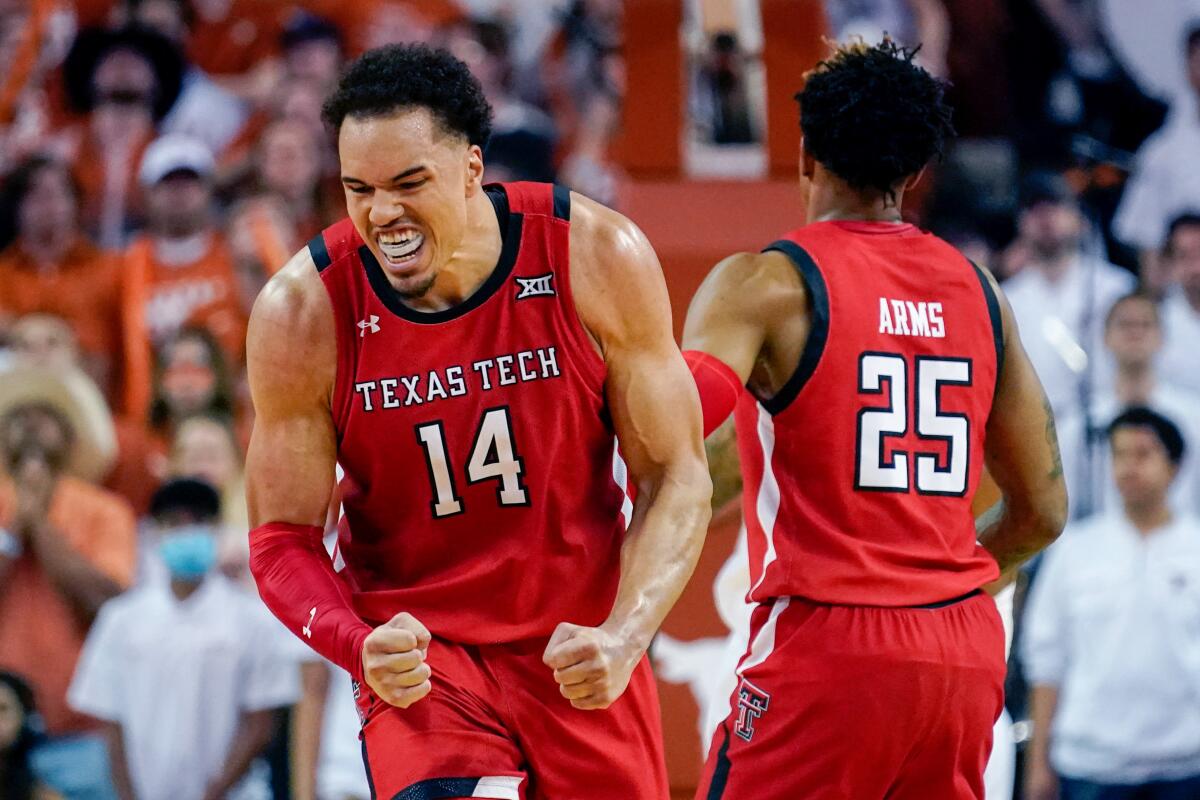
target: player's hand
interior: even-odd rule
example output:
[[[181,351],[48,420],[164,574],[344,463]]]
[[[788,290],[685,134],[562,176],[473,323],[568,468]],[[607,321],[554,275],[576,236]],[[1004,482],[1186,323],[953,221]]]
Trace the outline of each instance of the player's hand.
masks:
[[[431,669],[425,661],[431,636],[424,625],[407,612],[400,612],[388,622],[372,631],[364,642],[362,653],[365,681],[380,699],[398,708],[406,708],[426,696],[431,690]]]
[[[1030,761],[1025,773],[1023,796],[1028,800],[1058,800],[1060,793],[1059,780],[1051,767],[1043,760],[1035,759]]]
[[[564,622],[558,625],[548,643],[543,658],[544,663],[554,670],[554,678],[560,686],[560,692],[576,708],[585,710],[604,709],[617,700],[626,689],[633,670],[643,654],[642,650],[603,628],[590,628]]]

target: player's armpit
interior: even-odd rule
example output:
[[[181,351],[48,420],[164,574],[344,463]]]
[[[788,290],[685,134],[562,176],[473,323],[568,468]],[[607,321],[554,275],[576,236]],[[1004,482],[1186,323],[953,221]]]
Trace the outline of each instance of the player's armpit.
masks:
[[[1004,357],[996,395],[988,422],[985,444],[985,461],[988,471],[1002,492],[1004,504],[999,518],[980,532],[979,541],[996,559],[1003,571],[1019,565],[1053,542],[1061,532],[1067,519],[1067,496],[1053,414],[1043,389],[1024,349],[1008,302],[993,281],[993,287],[1000,300],[1004,330]]]
[[[622,572],[619,591],[605,628],[630,644],[627,667],[631,671],[691,574],[700,551],[709,518],[711,487],[703,452],[701,411],[694,382],[672,335],[670,306],[658,258],[641,232],[627,219],[586,199],[572,197],[572,283],[581,319],[600,345],[607,369],[606,395],[621,449],[638,490],[631,526],[622,549]]]

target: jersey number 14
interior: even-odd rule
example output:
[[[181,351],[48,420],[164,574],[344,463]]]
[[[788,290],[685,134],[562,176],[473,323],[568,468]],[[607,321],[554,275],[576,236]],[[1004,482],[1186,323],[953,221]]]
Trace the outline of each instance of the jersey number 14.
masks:
[[[944,461],[936,451],[914,453],[916,490],[921,495],[965,496],[969,473],[970,449],[970,420],[965,414],[945,412],[942,408],[942,388],[949,386],[971,386],[973,365],[969,359],[926,356],[915,356],[913,366],[915,381],[911,411],[908,403],[909,363],[904,356],[892,353],[866,352],[859,357],[859,394],[886,396],[887,405],[865,407],[858,411],[855,466],[855,489],[869,491],[910,492],[910,453],[897,449],[886,451],[887,439],[906,436],[914,422],[918,439],[930,442],[945,442]]]
[[[469,485],[489,480],[498,480],[496,492],[498,504],[502,506],[529,506],[528,491],[521,481],[524,469],[523,462],[517,452],[508,407],[500,406],[485,411],[475,434],[466,466],[466,478]],[[423,449],[433,493],[431,508],[434,518],[453,516],[464,512],[464,503],[458,494],[442,421],[435,421],[416,426],[416,436]]]

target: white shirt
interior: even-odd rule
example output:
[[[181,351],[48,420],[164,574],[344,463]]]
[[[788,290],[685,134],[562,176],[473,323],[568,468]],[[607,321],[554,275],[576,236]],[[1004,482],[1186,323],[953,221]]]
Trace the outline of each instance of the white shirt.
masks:
[[[1140,250],[1157,250],[1164,242],[1169,224],[1177,215],[1200,208],[1200,122],[1200,116],[1195,113],[1181,114],[1172,113],[1168,122],[1144,142],[1137,154],[1135,168],[1127,184],[1113,222],[1113,230],[1118,239]],[[1193,103],[1188,107],[1194,111]]]
[[[1080,256],[1072,262],[1057,282],[1051,282],[1041,270],[1026,268],[1004,283],[1003,288],[1013,310],[1024,347],[1044,387],[1056,415],[1064,414],[1078,406],[1084,363],[1072,364],[1073,350],[1082,349],[1091,361],[1092,386],[1103,385],[1112,371],[1111,362],[1102,344],[1104,318],[1115,300],[1133,290],[1136,282],[1130,273],[1101,260]]]
[[[1164,346],[1160,361],[1160,374],[1167,380],[1200,394],[1200,313],[1194,310],[1180,289],[1176,288],[1167,295],[1160,308],[1164,337]]]
[[[1058,687],[1059,697],[1051,734],[1050,757],[1055,769],[1066,776],[1108,783],[1132,783],[1176,779],[1200,773],[1200,519],[1187,515],[1144,537],[1120,514],[1102,514],[1071,527],[1049,551],[1035,581],[1027,610],[1021,648],[1030,683]]]
[[[1118,511],[1122,506],[1112,473],[1110,443],[1106,435],[1107,427],[1125,408],[1110,390],[1099,394],[1092,405],[1090,421],[1076,410],[1058,420],[1059,441],[1073,518],[1079,518],[1101,510]],[[1170,493],[1172,506],[1177,512],[1200,514],[1200,394],[1160,382],[1149,396],[1148,407],[1166,417],[1178,427],[1185,440],[1185,453]],[[1084,431],[1089,421],[1092,433],[1086,441]]]
[[[276,645],[277,625],[259,601],[219,574],[211,574],[190,598],[179,602],[165,582],[152,581],[104,604],[87,637],[67,699],[78,711],[121,724],[127,760],[136,796],[145,799],[199,800],[208,782],[219,774],[236,733],[241,713],[291,705],[299,697],[299,677],[295,662],[284,658]],[[230,800],[263,796],[267,788],[261,774],[251,773],[229,796]]]

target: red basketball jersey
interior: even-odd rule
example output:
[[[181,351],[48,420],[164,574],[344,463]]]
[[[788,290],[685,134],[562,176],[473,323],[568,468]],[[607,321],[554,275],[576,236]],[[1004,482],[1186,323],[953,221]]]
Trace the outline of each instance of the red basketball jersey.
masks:
[[[911,226],[884,223],[822,222],[798,229],[767,248],[787,254],[806,283],[812,300],[813,325],[797,371],[773,399],[761,403],[746,393],[735,412],[745,481],[744,513],[749,535],[752,601],[794,595],[828,604],[910,606],[937,603],[972,591],[998,576],[997,564],[978,543],[970,506],[983,464],[984,433],[996,387],[1003,342],[998,300],[981,272],[950,245]]]
[[[337,432],[343,508],[339,550],[355,608],[366,620],[379,623],[404,610],[414,614],[437,636],[468,644],[497,643],[548,635],[562,620],[596,626],[607,616],[615,596],[627,512],[623,473],[604,399],[605,368],[576,313],[569,278],[569,192],[547,184],[516,183],[486,187],[501,223],[503,251],[495,271],[466,302],[441,312],[423,313],[403,305],[349,219],[334,225],[308,245],[335,310],[338,357],[332,411]]]

